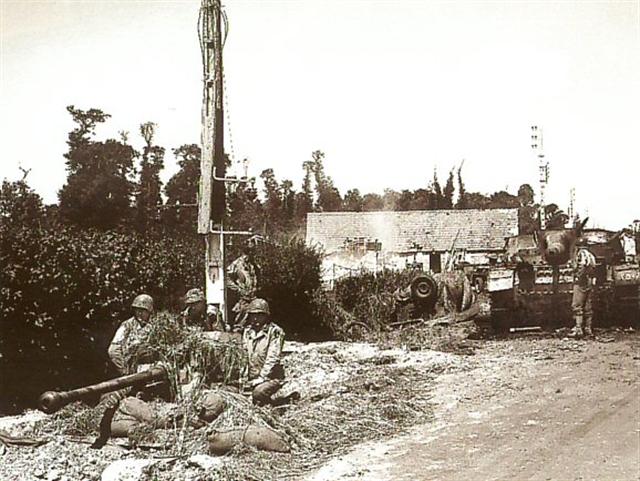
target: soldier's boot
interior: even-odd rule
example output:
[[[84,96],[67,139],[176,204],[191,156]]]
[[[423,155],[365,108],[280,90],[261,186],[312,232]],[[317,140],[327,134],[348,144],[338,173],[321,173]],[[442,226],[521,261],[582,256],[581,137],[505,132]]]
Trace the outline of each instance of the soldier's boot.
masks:
[[[587,314],[585,316],[584,334],[586,337],[593,338],[594,336],[592,328],[592,319],[591,315]]]
[[[576,314],[575,317],[575,325],[570,334],[569,333],[569,337],[580,338],[584,337],[583,326],[583,317],[580,313],[580,315]]]

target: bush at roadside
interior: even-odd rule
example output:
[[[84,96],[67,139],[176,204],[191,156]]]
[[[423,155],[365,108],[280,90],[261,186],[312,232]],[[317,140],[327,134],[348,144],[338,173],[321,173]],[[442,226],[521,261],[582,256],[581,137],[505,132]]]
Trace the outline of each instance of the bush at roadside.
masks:
[[[45,229],[16,227],[3,230],[1,238],[0,309],[2,335],[0,339],[0,410],[10,409],[12,405],[31,405],[43,390],[57,388],[67,389],[95,381],[107,375],[105,350],[118,322],[130,315],[130,303],[137,293],[146,292],[154,297],[157,309],[177,307],[187,287],[202,285],[204,271],[201,241],[197,239],[145,238],[133,233],[82,231],[61,227]]]

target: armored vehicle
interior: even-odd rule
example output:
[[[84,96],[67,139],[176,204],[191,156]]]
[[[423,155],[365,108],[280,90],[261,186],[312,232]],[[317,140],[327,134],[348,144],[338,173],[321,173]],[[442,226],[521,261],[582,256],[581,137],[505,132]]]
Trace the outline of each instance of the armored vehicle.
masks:
[[[637,256],[626,256],[620,241],[620,233],[599,229],[583,229],[584,223],[573,228],[542,231],[529,235],[520,235],[507,239],[504,258],[499,263],[487,270],[486,289],[492,327],[501,328],[533,326],[551,327],[570,326],[572,322],[571,304],[573,284],[573,272],[571,262],[574,255],[578,238],[585,242],[597,259],[596,278],[593,301],[595,322],[596,326],[617,325],[640,325],[640,267]]]

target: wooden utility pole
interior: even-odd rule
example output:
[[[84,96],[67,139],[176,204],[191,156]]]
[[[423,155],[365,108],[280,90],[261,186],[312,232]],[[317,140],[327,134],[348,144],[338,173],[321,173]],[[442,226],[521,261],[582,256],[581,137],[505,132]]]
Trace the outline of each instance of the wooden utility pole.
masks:
[[[220,0],[202,0],[199,18],[199,35],[203,65],[203,93],[201,142],[202,146],[201,159],[201,171],[198,204],[198,233],[205,236],[206,244],[206,273],[205,290],[207,303],[217,306],[224,317],[225,311],[225,301],[223,221],[225,208],[225,184],[223,180],[225,173],[223,106],[223,66],[222,62],[223,26],[221,4]]]

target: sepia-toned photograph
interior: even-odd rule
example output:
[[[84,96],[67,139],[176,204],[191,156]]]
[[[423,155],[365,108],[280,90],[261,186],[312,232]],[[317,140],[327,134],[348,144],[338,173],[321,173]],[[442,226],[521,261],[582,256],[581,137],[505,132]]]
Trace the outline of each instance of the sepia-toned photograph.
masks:
[[[640,471],[640,0],[0,0],[0,388],[0,481],[639,481]]]

